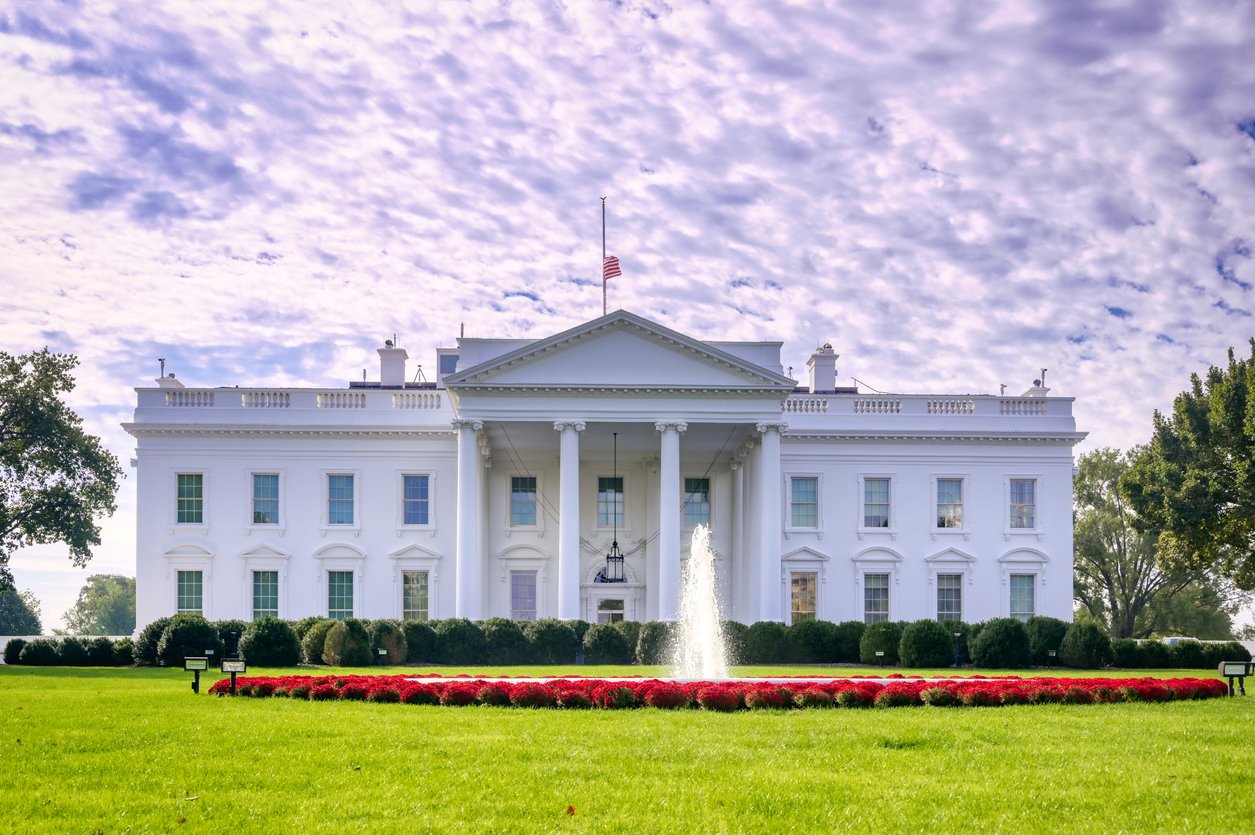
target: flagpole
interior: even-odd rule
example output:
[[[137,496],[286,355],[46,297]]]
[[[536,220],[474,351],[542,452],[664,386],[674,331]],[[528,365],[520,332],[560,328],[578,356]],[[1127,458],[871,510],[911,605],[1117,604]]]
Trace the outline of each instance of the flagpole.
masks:
[[[602,242],[603,256],[602,260],[603,284],[603,316],[607,315],[607,280],[605,275],[606,241],[606,196],[601,197],[602,207]]]

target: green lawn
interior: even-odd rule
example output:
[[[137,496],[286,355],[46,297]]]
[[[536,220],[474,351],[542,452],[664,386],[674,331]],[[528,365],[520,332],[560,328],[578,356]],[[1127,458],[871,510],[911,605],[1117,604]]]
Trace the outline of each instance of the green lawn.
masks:
[[[183,670],[0,668],[0,829],[27,831],[357,831],[622,832],[1031,831],[1176,831],[1244,827],[1254,814],[1247,738],[1255,716],[1255,697],[1178,703],[947,709],[923,708],[720,713],[644,710],[618,712],[467,708],[212,697],[192,694]],[[742,674],[869,674],[868,668],[742,668]],[[640,674],[650,669],[585,667],[584,675]],[[571,669],[515,668],[517,674],[569,673]],[[1209,676],[1205,671],[1156,671],[1156,675]]]

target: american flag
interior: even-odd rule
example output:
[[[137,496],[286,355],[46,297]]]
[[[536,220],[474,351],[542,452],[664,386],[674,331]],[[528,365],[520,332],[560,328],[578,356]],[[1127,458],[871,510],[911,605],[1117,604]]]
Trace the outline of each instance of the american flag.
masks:
[[[621,271],[618,258],[614,256],[608,256],[603,259],[603,283],[612,278],[621,276]]]

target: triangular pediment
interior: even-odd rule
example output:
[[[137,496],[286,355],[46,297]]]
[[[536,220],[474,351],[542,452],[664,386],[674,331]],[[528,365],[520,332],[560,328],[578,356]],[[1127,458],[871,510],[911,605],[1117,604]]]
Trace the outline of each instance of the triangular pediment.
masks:
[[[773,371],[625,311],[616,312],[478,364],[445,378],[446,386],[454,391],[488,387],[531,388],[661,388],[733,390],[755,389],[775,393],[789,393],[795,382]]]
[[[256,546],[240,553],[240,557],[247,559],[288,559],[291,554],[265,543]]]
[[[975,563],[977,558],[960,550],[950,547],[925,558],[925,562],[932,563]]]
[[[807,561],[816,562],[825,562],[830,559],[828,555],[806,546],[803,546],[781,556],[781,562],[803,562]]]

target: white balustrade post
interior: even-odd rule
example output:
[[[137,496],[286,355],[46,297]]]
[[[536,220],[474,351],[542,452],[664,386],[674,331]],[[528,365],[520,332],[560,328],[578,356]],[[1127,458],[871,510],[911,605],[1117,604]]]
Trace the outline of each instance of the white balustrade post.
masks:
[[[680,434],[687,429],[687,424],[682,422],[658,422],[655,429],[661,433],[660,449],[659,496],[659,586],[658,593],[659,607],[658,618],[664,622],[677,620],[679,615],[679,598],[681,586],[680,461]]]
[[[782,530],[780,437],[786,426],[782,423],[760,423],[756,426],[761,438],[761,470],[758,481],[759,493],[759,604],[759,621],[782,621],[782,586],[780,552]]]
[[[480,556],[481,469],[479,459],[479,446],[477,434],[484,427],[481,421],[457,419],[452,422],[457,432],[458,471],[456,528],[455,616],[475,620],[482,619],[483,580]]]
[[[585,423],[580,421],[555,421],[554,429],[560,433],[559,496],[558,581],[558,618],[564,620],[575,620],[580,618],[579,456],[579,433],[585,430]]]

